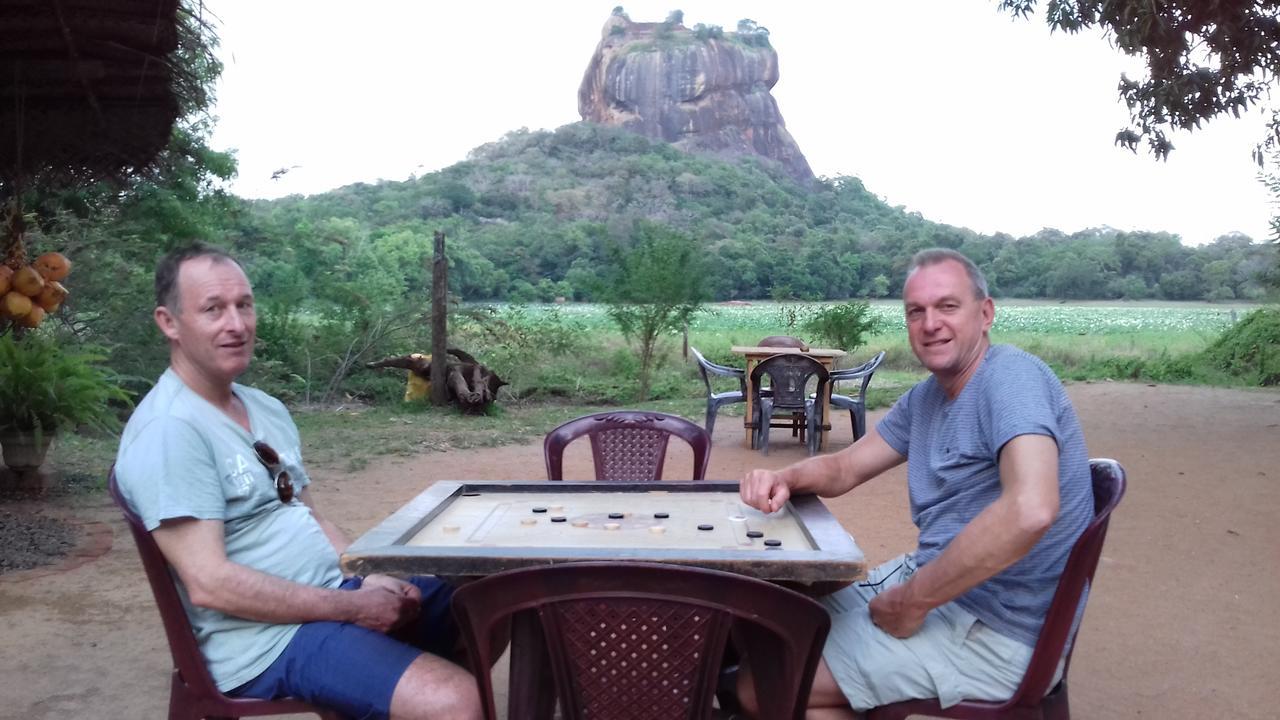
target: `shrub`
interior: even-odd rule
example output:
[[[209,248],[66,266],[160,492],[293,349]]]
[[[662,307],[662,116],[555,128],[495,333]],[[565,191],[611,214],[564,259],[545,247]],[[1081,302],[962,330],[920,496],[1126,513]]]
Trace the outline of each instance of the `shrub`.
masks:
[[[0,428],[43,435],[84,426],[103,431],[114,430],[119,424],[115,409],[130,405],[129,394],[122,389],[115,373],[102,365],[105,354],[92,349],[78,351],[64,347],[62,343],[44,333],[29,332],[19,340],[11,332],[0,337]]]
[[[864,344],[866,337],[874,334],[879,331],[880,321],[866,302],[849,301],[842,304],[828,306],[816,311],[802,325],[802,329],[810,338],[828,346],[852,353]]]
[[[1262,386],[1272,386],[1280,384],[1280,308],[1261,308],[1248,314],[1238,323],[1227,330],[1204,351],[1204,357],[1215,367],[1236,376],[1245,377]]]

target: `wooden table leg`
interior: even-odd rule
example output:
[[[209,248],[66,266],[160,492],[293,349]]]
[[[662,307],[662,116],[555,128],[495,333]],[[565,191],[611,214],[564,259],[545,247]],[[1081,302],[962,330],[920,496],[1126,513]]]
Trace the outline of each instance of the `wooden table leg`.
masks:
[[[555,702],[554,684],[545,650],[545,646],[540,623],[535,611],[517,612],[512,619],[511,636],[511,651],[509,677],[508,718],[528,718],[532,720],[552,720]]]

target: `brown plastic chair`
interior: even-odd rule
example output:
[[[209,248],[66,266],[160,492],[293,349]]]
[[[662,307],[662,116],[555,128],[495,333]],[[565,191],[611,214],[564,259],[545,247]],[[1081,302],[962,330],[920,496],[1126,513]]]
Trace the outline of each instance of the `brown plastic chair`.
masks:
[[[658,412],[621,410],[583,416],[567,422],[552,430],[544,439],[544,455],[548,479],[554,481],[563,480],[563,454],[567,445],[584,435],[589,437],[594,463],[596,480],[611,482],[648,482],[661,480],[668,441],[672,435],[682,438],[691,446],[693,453],[693,480],[704,480],[709,457],[710,438],[706,430],[683,418]]]
[[[505,572],[459,587],[452,605],[478,678],[487,719],[497,718],[489,670],[491,637],[512,614],[521,614],[537,627],[546,649],[538,668],[512,667],[512,683],[520,672],[549,666],[564,720],[667,720],[711,718],[720,662],[731,631],[738,647],[749,657],[763,686],[758,689],[763,718],[786,720],[801,718],[830,622],[823,606],[796,592],[741,575],[682,566],[634,562],[593,562],[534,567]],[[514,706],[509,717],[530,718],[538,714],[529,708]]]
[[[1090,463],[1093,485],[1095,517],[1076,542],[1069,556],[1022,682],[1009,700],[1001,702],[966,700],[943,710],[935,699],[909,700],[868,710],[866,720],[898,720],[917,715],[978,720],[1070,720],[1067,675],[1075,640],[1071,628],[1082,593],[1091,582],[1099,560],[1111,513],[1124,495],[1126,484],[1125,471],[1115,460],[1094,458]],[[1062,680],[1046,694],[1065,648],[1066,652]]]
[[[795,435],[798,429],[801,440],[806,442],[809,456],[815,454],[820,445],[822,429],[826,422],[822,416],[823,402],[810,400],[807,386],[811,379],[816,378],[817,384],[814,398],[824,397],[829,379],[829,370],[818,361],[808,356],[790,353],[771,356],[757,364],[750,373],[753,409],[752,428],[755,441],[753,445],[767,455],[768,451],[770,427],[790,427]],[[761,390],[765,376],[769,377],[767,394]],[[783,420],[780,425],[774,417],[777,412]]]
[[[109,493],[122,512],[136,544],[162,620],[174,665],[172,676],[168,718],[172,720],[220,720],[247,717],[296,714],[315,714],[326,720],[343,720],[343,715],[291,698],[270,700],[228,697],[217,689],[198,646],[191,624],[183,606],[167,562],[157,544],[141,520],[128,505],[120,491],[112,469],[108,485]]]

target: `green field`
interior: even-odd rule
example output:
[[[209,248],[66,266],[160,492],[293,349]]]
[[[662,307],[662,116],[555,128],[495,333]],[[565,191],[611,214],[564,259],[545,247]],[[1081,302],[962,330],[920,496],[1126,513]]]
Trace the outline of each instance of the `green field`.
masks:
[[[1061,370],[1106,356],[1150,358],[1198,351],[1255,306],[1199,303],[1070,304],[997,300],[996,320],[992,332],[993,341],[1011,343],[1041,355]],[[763,337],[776,334],[803,335],[802,322],[824,304],[755,302],[748,305],[712,304],[689,326],[689,341],[710,356],[727,360],[728,348],[734,345],[751,345]],[[890,352],[886,367],[907,370],[916,366],[909,352],[900,301],[877,301],[871,306],[882,323],[882,331],[868,339],[867,346],[854,352],[855,359],[882,350]],[[532,317],[558,317],[564,324],[596,337],[597,347],[622,343],[602,304],[566,304],[562,305],[532,305],[525,308]]]

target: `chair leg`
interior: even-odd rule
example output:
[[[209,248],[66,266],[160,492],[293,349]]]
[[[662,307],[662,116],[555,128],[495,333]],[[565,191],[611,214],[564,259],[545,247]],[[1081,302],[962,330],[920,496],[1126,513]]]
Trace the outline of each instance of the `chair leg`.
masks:
[[[709,442],[713,442],[713,433],[717,410],[716,406],[709,404],[706,413],[705,427],[708,435]]]
[[[772,401],[769,399],[761,399],[760,403],[758,428],[759,436],[759,449],[764,455],[768,455],[769,436],[772,414]]]
[[[1070,720],[1069,703],[1066,681],[1064,680],[1047,695],[1041,703],[1041,709],[1044,720]]]
[[[807,413],[806,422],[809,436],[807,444],[808,455],[812,456],[816,454],[821,442],[821,430],[817,421],[817,411],[812,411]]]

